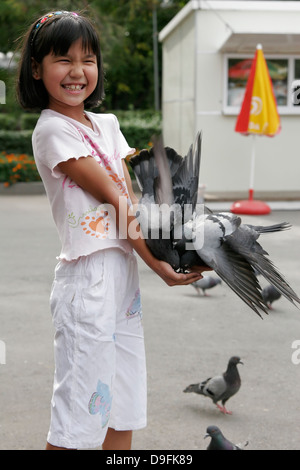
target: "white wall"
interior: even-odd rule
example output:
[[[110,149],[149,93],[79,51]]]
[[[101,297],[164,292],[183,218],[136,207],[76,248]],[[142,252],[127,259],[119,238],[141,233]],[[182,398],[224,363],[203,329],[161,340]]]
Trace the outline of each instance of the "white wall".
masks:
[[[185,142],[191,142],[194,138],[195,114],[195,68],[196,64],[195,55],[195,50],[194,25],[195,17],[191,14],[169,38],[165,44],[163,50],[163,94],[162,98],[163,110],[163,127],[165,144],[171,146],[181,152],[185,145]]]
[[[217,51],[231,33],[228,24],[240,29],[246,28],[259,31],[263,29],[273,31],[280,25],[280,31],[288,31],[288,23],[300,29],[300,21],[295,20],[295,13],[289,13],[284,19],[282,12],[241,12],[231,11],[221,12],[222,20],[214,11],[196,10],[181,22],[164,40],[163,67],[163,112],[165,144],[174,147],[180,154],[185,154],[194,138],[197,130],[203,130],[203,151],[200,182],[207,185],[207,192],[247,191],[249,187],[252,137],[241,136],[234,131],[237,116],[227,116],[223,114],[223,54]],[[300,191],[300,116],[281,116],[282,132],[273,138],[263,137],[256,137],[256,166],[254,184],[254,189],[261,191]]]
[[[207,192],[245,191],[249,189],[252,136],[242,136],[234,131],[236,118],[232,116],[197,116],[198,127],[203,130],[203,146],[200,181],[207,185]],[[300,117],[284,116],[282,120],[282,130],[280,134],[272,138],[261,136],[255,137],[256,159],[256,164],[254,184],[254,189],[261,191],[300,191],[300,151],[299,147],[300,135]]]

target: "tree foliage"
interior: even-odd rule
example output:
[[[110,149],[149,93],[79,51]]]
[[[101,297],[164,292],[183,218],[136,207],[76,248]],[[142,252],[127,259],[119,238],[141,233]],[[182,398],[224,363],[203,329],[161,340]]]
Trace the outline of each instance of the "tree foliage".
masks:
[[[162,0],[120,0],[116,1],[106,0],[51,0],[51,10],[62,10],[83,11],[93,20],[99,32],[102,52],[104,61],[106,82],[105,81],[106,98],[103,106],[110,109],[137,109],[154,107],[153,41],[153,12],[156,8],[157,16],[157,30],[160,31],[182,7],[186,4],[189,0],[171,0],[167,2]],[[0,5],[1,31],[0,51],[5,52],[16,49],[16,40],[22,36],[36,19],[49,11],[49,2],[45,0],[1,0]],[[161,46],[159,43],[159,62],[161,65]]]

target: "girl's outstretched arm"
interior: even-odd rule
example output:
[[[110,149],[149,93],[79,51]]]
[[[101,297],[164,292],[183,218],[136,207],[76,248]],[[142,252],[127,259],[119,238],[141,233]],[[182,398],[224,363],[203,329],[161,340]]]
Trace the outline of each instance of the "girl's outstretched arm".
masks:
[[[126,231],[121,235],[126,237],[133,248],[150,268],[158,274],[169,286],[180,285],[186,285],[191,283],[202,277],[201,273],[205,268],[200,267],[198,272],[193,272],[186,274],[177,274],[169,264],[154,257],[147,246],[137,221],[128,204],[124,204],[124,196],[107,173],[105,169],[96,162],[93,157],[89,156],[77,159],[70,159],[58,165],[61,171],[68,176],[78,185],[83,189],[87,191],[101,203],[106,203],[110,204],[115,208],[116,218],[116,223],[119,231]],[[133,225],[136,228],[132,230]]]

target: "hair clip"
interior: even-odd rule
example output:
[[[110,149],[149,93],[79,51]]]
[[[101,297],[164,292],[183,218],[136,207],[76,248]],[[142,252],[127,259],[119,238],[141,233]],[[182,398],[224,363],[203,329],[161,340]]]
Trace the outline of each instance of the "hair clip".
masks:
[[[49,14],[41,18],[38,22],[33,29],[30,44],[32,48],[36,36],[39,30],[48,20],[49,19],[56,15],[61,15],[68,14],[74,16],[79,16],[76,12],[62,11],[58,11],[50,13]]]

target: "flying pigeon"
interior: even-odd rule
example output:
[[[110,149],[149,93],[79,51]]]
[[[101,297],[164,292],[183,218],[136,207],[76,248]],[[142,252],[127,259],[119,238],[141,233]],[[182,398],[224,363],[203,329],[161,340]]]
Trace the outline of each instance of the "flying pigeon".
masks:
[[[243,447],[247,446],[249,442],[245,442],[242,447],[240,444],[234,444],[231,442],[226,438],[218,427],[214,425],[212,425],[207,427],[206,434],[203,438],[211,437],[211,440],[207,448],[207,450],[243,450]]]
[[[262,296],[269,309],[272,309],[272,303],[277,300],[281,297],[281,293],[272,285],[267,285],[269,286],[264,287],[262,291]]]
[[[206,291],[206,290],[210,289],[214,287],[222,282],[221,279],[214,277],[210,276],[206,276],[196,281],[191,284],[196,290],[200,296],[200,291],[202,290],[204,296],[207,296]]]
[[[197,203],[202,139],[202,135],[198,133],[186,156],[182,157],[169,147],[163,147],[161,139],[156,140],[151,151],[144,150],[130,160],[131,165],[141,190],[142,194],[136,214],[147,243],[154,256],[168,262],[177,272],[188,272],[194,266],[204,266],[215,271],[218,275],[244,302],[261,317],[260,311],[268,314],[268,308],[262,296],[262,290],[256,274],[258,273],[274,286],[293,304],[300,303],[300,299],[268,257],[268,254],[257,241],[261,235],[290,229],[291,225],[285,222],[267,226],[256,226],[242,223],[240,216],[226,212],[214,213],[205,205]]]
[[[229,359],[226,371],[221,375],[215,376],[207,379],[203,382],[189,385],[184,391],[186,393],[192,393],[192,392],[209,397],[222,413],[227,414],[232,414],[232,412],[226,409],[225,405],[228,400],[239,391],[241,384],[241,379],[237,368],[237,364],[243,364],[238,356],[234,356]],[[223,406],[217,404],[220,400]]]

